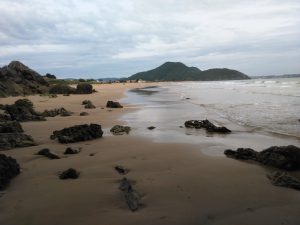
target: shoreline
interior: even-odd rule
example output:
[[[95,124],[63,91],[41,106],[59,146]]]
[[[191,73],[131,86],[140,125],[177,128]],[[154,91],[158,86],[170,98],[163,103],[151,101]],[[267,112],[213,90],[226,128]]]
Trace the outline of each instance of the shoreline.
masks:
[[[49,139],[51,132],[72,125],[92,122],[101,124],[105,130],[117,124],[125,124],[121,119],[121,115],[140,109],[132,108],[114,109],[110,111],[102,108],[107,100],[118,100],[125,95],[126,88],[134,85],[113,84],[108,86],[99,85],[99,92],[91,95],[61,96],[54,98],[35,96],[30,98],[39,110],[63,107],[77,114],[70,117],[56,117],[40,122],[28,122],[22,123],[25,133],[30,134],[41,145],[24,148],[19,148],[1,152],[17,159],[22,168],[22,173],[11,181],[10,185],[0,199],[0,223],[8,225],[28,224],[33,225],[51,225],[55,223],[75,225],[88,224],[86,225],[103,224],[117,225],[122,224],[176,224],[243,224],[247,225],[260,224],[299,224],[300,197],[298,192],[294,190],[272,186],[265,176],[268,168],[254,164],[242,162],[224,157],[214,157],[205,155],[199,150],[207,148],[206,143],[198,145],[170,143],[155,143],[149,138],[138,137],[133,134],[118,136],[108,136],[106,131],[103,138],[90,141],[70,144],[61,144]],[[117,165],[125,166],[131,171],[125,176],[134,182],[134,186],[141,195],[142,208],[136,212],[131,212],[127,207],[118,188],[119,182],[122,178],[113,168]],[[72,166],[81,172],[79,179],[62,181],[57,178],[57,173]],[[51,160],[33,154],[45,147],[64,157],[58,160]],[[82,151],[78,154],[73,156],[63,156],[64,148],[69,147],[82,147]],[[80,102],[88,98],[96,105],[96,109],[84,109]],[[91,115],[84,117],[77,116],[82,111],[87,111]],[[1,102],[7,103],[15,99],[11,98]],[[91,152],[96,155],[90,157]],[[40,100],[49,100],[44,103]],[[141,86],[148,84],[135,84]]]

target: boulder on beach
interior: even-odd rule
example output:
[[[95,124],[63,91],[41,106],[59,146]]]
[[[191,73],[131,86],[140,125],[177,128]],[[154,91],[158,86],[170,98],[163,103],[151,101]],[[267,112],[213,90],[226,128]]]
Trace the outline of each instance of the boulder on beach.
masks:
[[[76,89],[72,87],[67,84],[55,84],[57,85],[53,85],[49,90],[49,93],[52,94],[66,94],[64,95],[74,94],[76,93]]]
[[[71,147],[67,147],[69,148],[66,148],[64,153],[65,155],[72,154],[78,154],[80,151],[80,149],[75,149]]]
[[[218,127],[216,126],[208,120],[189,120],[185,122],[185,126],[186,128],[205,129],[209,132],[224,133],[229,133],[232,131],[225,127]]]
[[[77,85],[76,92],[78,94],[92,94],[93,92],[93,86],[91,84],[87,83],[80,83]]]
[[[292,145],[287,146],[273,146],[262,151],[258,152],[252,149],[246,148],[240,148],[235,151],[229,149],[224,151],[225,155],[232,158],[244,160],[252,160],[261,163],[261,164],[285,170],[296,170],[300,169],[300,148]]]
[[[69,111],[62,107],[60,108],[58,108],[50,110],[45,110],[41,115],[45,117],[54,117],[58,115],[63,116],[61,117],[67,116],[71,116],[72,114],[73,113]]]
[[[121,135],[126,133],[126,135],[127,133],[128,135],[131,130],[132,129],[128,126],[117,125],[113,126],[110,130],[110,132],[114,134],[115,135]]]
[[[141,198],[139,194],[133,187],[130,181],[125,177],[121,180],[120,184],[119,189],[123,192],[124,198],[130,210],[134,212],[134,211],[138,210],[138,209],[140,205],[140,198]]]
[[[267,175],[267,176],[270,180],[273,185],[277,186],[290,188],[298,190],[300,190],[300,180],[293,176],[288,174],[285,172],[280,171],[276,171],[272,173]]]
[[[57,155],[51,152],[48,148],[43,148],[45,149],[42,149],[35,154],[37,155],[41,155],[46,157],[50,159],[59,159],[61,158]]]
[[[0,154],[0,190],[3,190],[8,184],[10,180],[19,174],[20,174],[20,167],[17,161],[13,158],[9,156],[3,155],[5,154]]]
[[[86,141],[102,137],[103,133],[102,128],[101,130],[101,125],[96,124],[92,124],[88,125],[89,124],[85,124],[81,125],[77,125],[67,128],[61,129],[63,130],[58,130],[54,131],[50,138],[52,139],[56,139],[57,138],[60,143],[71,143],[75,142]]]
[[[85,100],[81,103],[85,106],[83,107],[87,109],[92,109],[96,108],[94,104],[89,100]]]
[[[23,131],[22,127],[20,123],[16,121],[10,121],[8,122],[1,122],[0,125],[0,150],[7,150],[18,147],[24,147],[33,146],[37,144],[34,142],[32,137],[23,133]]]
[[[5,105],[4,108],[5,112],[10,115],[10,116],[12,120],[21,121],[44,121],[45,119],[41,114],[35,111],[33,107],[33,104],[30,100],[26,99],[20,99],[16,101],[15,102],[15,103],[11,105]]]
[[[109,108],[123,108],[123,106],[118,102],[111,101],[107,101],[106,107]]]
[[[64,180],[65,179],[76,179],[78,178],[80,174],[76,169],[70,168],[65,171],[63,171],[60,175],[59,173],[59,178]]]

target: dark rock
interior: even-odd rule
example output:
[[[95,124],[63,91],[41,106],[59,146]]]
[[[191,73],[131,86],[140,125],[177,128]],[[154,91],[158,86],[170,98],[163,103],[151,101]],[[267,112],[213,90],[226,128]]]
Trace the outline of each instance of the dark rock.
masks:
[[[5,110],[10,116],[12,120],[23,121],[44,121],[45,119],[41,114],[35,111],[33,107],[33,104],[30,100],[26,99],[19,99],[12,105],[5,105]]]
[[[274,146],[259,152],[257,159],[260,163],[277,168],[287,170],[295,170],[300,169],[300,148],[292,145],[288,145],[290,146]]]
[[[51,79],[56,79],[56,76],[49,73],[48,72],[45,76],[46,78]]]
[[[49,149],[45,148],[41,150],[37,153],[35,154],[37,155],[41,155],[46,157],[50,159],[59,159],[61,158],[57,155],[51,152]]]
[[[224,151],[224,153],[227,157],[236,158],[234,159],[249,160],[257,160],[257,152],[252,149],[248,148],[239,148],[235,151],[229,149]]]
[[[260,152],[257,152],[253,150],[248,148],[244,149],[245,148],[240,148],[235,151],[231,150],[224,150],[224,154],[229,157],[244,160],[251,160],[256,161],[262,164],[280,169],[287,170],[295,170],[300,169],[300,148],[292,145],[287,146],[279,146],[281,147],[274,146],[264,150]]]
[[[123,106],[118,102],[111,101],[107,101],[106,107],[109,108],[123,108]]]
[[[72,168],[70,168],[60,174],[59,177],[61,179],[77,179],[79,177],[80,173],[76,170]]]
[[[80,116],[86,116],[90,114],[86,112],[82,112],[81,111]]]
[[[271,174],[267,175],[267,176],[270,180],[273,185],[277,186],[290,188],[300,190],[300,180],[295,177],[290,175],[285,172],[280,171],[276,171]]]
[[[148,130],[152,130],[156,128],[157,127],[151,126],[147,127]]]
[[[5,113],[0,113],[0,122],[11,121],[11,119],[10,115],[4,112]]]
[[[88,109],[92,109],[96,108],[94,104],[93,106],[93,103],[90,101],[89,101],[85,104],[84,108]]]
[[[53,86],[49,89],[49,93],[52,94],[74,94],[76,93],[76,89],[66,84],[57,84]]]
[[[0,154],[0,190],[2,190],[6,187],[10,180],[19,174],[20,174],[20,167],[16,160],[14,158],[7,156],[3,154]]]
[[[67,128],[65,128],[61,130],[54,131],[50,138],[52,139],[56,139],[57,138],[60,143],[69,143],[82,141],[86,141],[102,137],[103,133],[102,128],[101,130],[101,125],[96,124],[92,124],[88,125],[89,124],[85,124],[83,125],[77,125]]]
[[[87,83],[81,83],[77,85],[76,92],[78,94],[89,94],[93,93],[93,86],[91,84]]]
[[[185,127],[190,128],[200,129],[204,128],[205,129],[209,132],[224,133],[230,133],[231,131],[225,127],[218,127],[216,126],[208,120],[190,120],[185,122]]]
[[[0,68],[0,97],[11,96],[29,95],[34,94],[38,94],[47,93],[49,84],[41,75],[34,71],[29,68],[20,62],[16,61],[12,61],[9,65],[4,67]]]
[[[139,202],[141,197],[140,196],[137,191],[133,188],[130,182],[127,178],[123,178],[120,183],[119,189],[122,191],[126,202],[131,211],[135,211],[139,209],[140,203]]]
[[[129,133],[131,129],[129,126],[126,126],[116,125],[110,129],[110,132],[114,134],[115,135],[121,135],[127,133],[125,134],[129,134]]]
[[[114,167],[117,172],[123,175],[127,174],[129,171],[130,170],[122,166],[116,166]]]
[[[63,108],[59,108],[50,110],[45,110],[42,114],[42,116],[47,117],[54,117],[58,115],[65,116],[71,116],[72,114],[73,113],[69,111],[62,107]]]
[[[0,133],[0,150],[7,150],[18,147],[25,147],[32,146],[36,145],[31,136],[25,134],[19,133]]]
[[[192,99],[188,97],[184,99],[189,100]]]
[[[19,122],[15,121],[10,121],[8,122],[0,122],[0,133],[20,133],[24,132],[22,128],[22,127]]]
[[[67,148],[66,149],[64,153],[65,155],[68,154],[77,154],[81,151],[78,149],[76,149],[69,147]]]
[[[90,153],[89,156],[95,156],[95,153]]]

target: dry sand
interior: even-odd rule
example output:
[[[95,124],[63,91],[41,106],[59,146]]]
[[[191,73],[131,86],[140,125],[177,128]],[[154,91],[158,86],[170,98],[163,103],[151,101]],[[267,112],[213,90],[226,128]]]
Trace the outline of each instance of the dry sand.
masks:
[[[294,190],[272,186],[266,177],[268,169],[257,165],[238,161],[222,157],[213,157],[202,154],[200,150],[207,147],[203,145],[169,144],[154,143],[147,139],[142,139],[131,135],[119,136],[111,136],[108,128],[116,124],[123,124],[118,119],[121,114],[134,109],[129,106],[122,109],[115,109],[108,111],[105,107],[106,100],[119,100],[124,94],[125,89],[144,86],[150,84],[114,84],[96,86],[98,93],[87,95],[60,96],[56,98],[33,96],[28,98],[34,102],[37,110],[49,109],[63,107],[75,113],[72,117],[60,117],[50,118],[44,122],[30,122],[22,123],[26,133],[32,135],[39,145],[34,147],[20,148],[2,152],[17,159],[22,168],[22,173],[14,179],[0,198],[0,225],[51,225],[55,224],[82,225],[115,225],[170,224],[191,225],[196,224],[235,225],[300,224],[300,193]],[[64,128],[74,124],[91,123],[100,123],[104,129],[104,137],[96,140],[71,144],[61,144],[49,139],[50,134],[55,130]],[[122,177],[113,169],[117,165],[123,165],[131,170],[126,176],[134,182],[134,186],[141,195],[142,208],[135,212],[131,212],[124,201],[121,193],[118,189],[119,182]],[[76,168],[82,173],[78,180],[58,180],[57,173],[70,167]],[[63,157],[58,160],[51,160],[33,154],[45,147],[50,148],[54,152]],[[82,151],[76,155],[63,156],[63,152],[67,146],[76,147],[82,147]],[[86,99],[90,100],[96,105],[97,109],[84,109],[80,102]],[[14,102],[17,98],[10,98],[0,99],[1,104]],[[91,115],[83,117],[78,116],[81,111],[87,111]],[[90,157],[91,152],[96,155]]]

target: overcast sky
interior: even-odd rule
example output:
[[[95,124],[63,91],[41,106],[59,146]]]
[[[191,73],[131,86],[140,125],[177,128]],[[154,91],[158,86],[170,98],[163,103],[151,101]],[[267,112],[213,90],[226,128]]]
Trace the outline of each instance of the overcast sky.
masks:
[[[249,75],[259,75],[300,73],[300,0],[261,0],[257,1],[227,0],[88,0],[0,0],[1,13],[0,20],[0,66],[6,65],[12,60],[19,60],[34,69],[43,74],[47,72],[55,74],[61,77],[82,77],[86,78],[117,77],[128,76],[140,71],[152,69],[167,61],[180,61],[189,66],[195,66],[201,69],[220,67],[225,67],[239,70]]]

